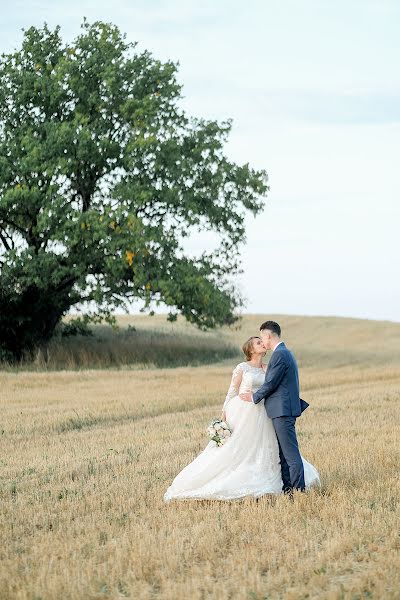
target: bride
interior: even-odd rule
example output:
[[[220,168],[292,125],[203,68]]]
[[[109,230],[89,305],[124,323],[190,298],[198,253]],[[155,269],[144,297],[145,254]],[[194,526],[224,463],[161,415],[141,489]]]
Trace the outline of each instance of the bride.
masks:
[[[237,365],[233,372],[231,383],[223,406],[222,415],[232,430],[232,436],[228,438],[223,446],[217,447],[212,440],[197,457],[178,474],[164,495],[164,501],[168,502],[174,499],[205,499],[228,500],[239,499],[247,496],[259,497],[265,494],[280,494],[283,488],[278,443],[272,421],[266,414],[263,400],[257,404],[240,400],[239,393],[251,391],[255,392],[264,383],[265,371],[262,360],[266,353],[265,347],[260,337],[254,336],[246,341],[242,348],[247,360]],[[320,483],[318,471],[302,457],[306,488]]]

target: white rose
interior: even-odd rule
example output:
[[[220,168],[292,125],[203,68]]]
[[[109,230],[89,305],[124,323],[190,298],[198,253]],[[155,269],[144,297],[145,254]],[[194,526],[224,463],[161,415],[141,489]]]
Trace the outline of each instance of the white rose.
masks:
[[[221,424],[222,428],[227,429],[228,429],[228,424],[224,421],[222,421]]]
[[[229,430],[224,430],[223,434],[224,438],[226,438],[230,437],[231,433]]]
[[[214,440],[212,440],[209,442],[211,446],[215,447],[217,446],[217,442]]]

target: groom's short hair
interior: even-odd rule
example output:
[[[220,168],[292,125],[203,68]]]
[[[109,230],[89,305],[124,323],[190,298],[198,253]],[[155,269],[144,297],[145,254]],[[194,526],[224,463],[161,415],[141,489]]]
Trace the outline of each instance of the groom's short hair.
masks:
[[[265,321],[260,327],[260,331],[267,330],[268,330],[275,334],[279,337],[281,336],[281,328],[280,326],[277,322],[273,321]]]

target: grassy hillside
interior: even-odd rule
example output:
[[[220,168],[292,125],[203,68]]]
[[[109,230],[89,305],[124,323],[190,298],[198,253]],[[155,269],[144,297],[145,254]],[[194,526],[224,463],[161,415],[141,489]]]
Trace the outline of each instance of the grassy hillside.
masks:
[[[273,315],[250,315],[244,317],[240,329],[232,331],[223,330],[222,334],[239,348],[242,342],[251,335],[257,334],[261,323],[267,318],[278,321],[282,328],[282,336],[286,343],[296,353],[300,366],[318,368],[356,365],[369,367],[380,366],[395,366],[400,365],[400,323],[333,317],[316,317]]]
[[[202,332],[181,318],[175,323],[169,323],[164,315],[148,316],[133,315],[118,317],[118,331],[108,326],[92,326],[93,336],[89,337],[80,336],[53,340],[49,346],[47,356],[40,351],[33,362],[24,362],[18,367],[23,369],[38,370],[101,368],[116,368],[171,367],[212,363],[241,356],[241,345],[249,336],[258,334],[260,324],[266,317],[259,315],[246,315],[234,328],[222,328],[216,331]],[[267,315],[282,324],[284,340],[296,353],[300,366],[329,367],[339,367],[352,365],[369,366],[392,366],[399,365],[400,323],[395,323],[331,317],[315,317]]]
[[[326,600],[397,599],[400,586],[400,544],[398,521],[400,498],[399,466],[400,378],[400,325],[356,320],[275,316],[284,328],[284,337],[300,359],[302,393],[311,406],[297,422],[302,454],[319,469],[323,486],[289,501],[286,497],[264,497],[260,501],[163,503],[162,495],[173,478],[208,443],[203,430],[211,418],[219,413],[237,356],[209,366],[169,368],[122,369],[0,373],[2,396],[2,419],[0,431],[0,530],[2,538],[0,584],[1,600],[91,600],[125,598],[149,600],[209,600],[321,599]],[[257,328],[262,316],[245,317],[240,331],[220,331],[221,340],[236,347]],[[185,323],[162,324],[161,317],[134,323],[148,331],[150,325],[173,336],[193,335]]]
[[[79,335],[65,338],[56,335],[46,349],[39,349],[34,360],[26,359],[17,365],[2,364],[2,370],[46,370],[102,368],[130,368],[173,367],[185,365],[196,365],[217,362],[237,355],[238,351],[226,337],[214,332],[202,332],[193,326],[181,324],[169,324],[164,316],[163,319],[137,316],[126,319],[120,317],[117,330],[107,325],[96,325],[89,328],[92,335],[88,336]]]

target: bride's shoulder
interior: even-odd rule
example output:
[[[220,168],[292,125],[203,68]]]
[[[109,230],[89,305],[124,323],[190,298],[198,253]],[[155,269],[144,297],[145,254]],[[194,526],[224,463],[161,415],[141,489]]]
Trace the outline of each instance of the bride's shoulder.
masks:
[[[246,370],[248,366],[246,362],[241,362],[234,368],[234,372],[244,371]]]

